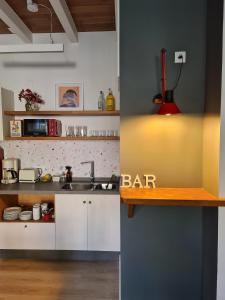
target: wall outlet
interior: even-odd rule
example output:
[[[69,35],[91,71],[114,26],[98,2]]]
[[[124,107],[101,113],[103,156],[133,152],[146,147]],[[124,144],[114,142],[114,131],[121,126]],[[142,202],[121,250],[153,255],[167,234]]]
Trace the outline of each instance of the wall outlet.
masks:
[[[183,63],[181,62],[186,63],[186,51],[176,51],[175,54],[175,63]]]

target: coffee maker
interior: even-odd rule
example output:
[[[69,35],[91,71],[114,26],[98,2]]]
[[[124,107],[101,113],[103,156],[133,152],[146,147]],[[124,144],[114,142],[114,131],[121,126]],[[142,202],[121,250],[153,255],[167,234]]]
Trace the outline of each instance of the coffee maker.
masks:
[[[2,178],[1,182],[4,184],[9,184],[16,183],[18,180],[19,161],[18,159],[11,158],[13,159],[3,159],[2,162]]]

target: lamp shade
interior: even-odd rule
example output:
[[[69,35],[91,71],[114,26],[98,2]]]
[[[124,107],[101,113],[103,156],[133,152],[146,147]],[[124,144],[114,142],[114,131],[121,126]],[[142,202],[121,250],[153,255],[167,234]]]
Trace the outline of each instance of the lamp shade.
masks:
[[[164,102],[161,106],[158,112],[158,114],[163,115],[169,115],[181,113],[181,112],[177,106],[174,102]]]
[[[158,114],[163,115],[169,115],[181,113],[181,112],[178,107],[174,101],[173,94],[173,90],[167,90],[165,94],[165,98],[163,103],[162,103],[158,112]]]

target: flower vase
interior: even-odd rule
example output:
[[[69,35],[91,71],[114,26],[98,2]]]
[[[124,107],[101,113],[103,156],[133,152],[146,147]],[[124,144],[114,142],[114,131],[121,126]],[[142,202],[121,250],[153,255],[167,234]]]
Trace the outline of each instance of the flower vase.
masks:
[[[35,111],[39,111],[40,109],[40,105],[38,103],[34,103],[32,106],[32,110]]]
[[[25,110],[28,111],[33,111],[32,104],[30,102],[26,102],[25,106]]]
[[[33,103],[27,102],[25,105],[25,110],[28,111],[39,111],[40,107],[41,106],[37,103]]]

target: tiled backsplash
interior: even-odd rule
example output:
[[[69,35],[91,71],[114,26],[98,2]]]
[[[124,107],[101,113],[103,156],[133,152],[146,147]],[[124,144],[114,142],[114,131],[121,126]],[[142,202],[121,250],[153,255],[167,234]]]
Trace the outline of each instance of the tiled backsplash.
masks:
[[[62,173],[66,165],[72,166],[73,174],[74,177],[84,177],[89,176],[90,166],[80,164],[81,161],[90,160],[95,160],[95,176],[100,177],[108,177],[112,174],[120,174],[119,154],[120,152],[119,142],[111,141],[113,142],[103,141],[74,141],[65,142],[61,141],[54,142],[38,141],[11,141],[9,142],[5,141],[0,143],[0,145],[4,150],[5,158],[19,158],[21,161],[21,168],[36,167],[41,167],[44,173],[48,172],[52,174]]]

